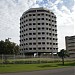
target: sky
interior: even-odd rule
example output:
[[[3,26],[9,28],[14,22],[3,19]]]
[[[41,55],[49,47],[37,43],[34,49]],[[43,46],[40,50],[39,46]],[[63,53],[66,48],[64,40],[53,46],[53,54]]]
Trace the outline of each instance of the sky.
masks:
[[[75,30],[74,32],[75,27],[74,24],[75,20],[74,16],[75,18],[74,12],[75,14],[75,0],[0,0],[0,40],[4,40],[8,38],[12,38],[9,40],[18,44],[20,43],[19,40],[20,40],[19,35],[20,37],[20,32],[19,34],[20,28],[19,29],[20,25],[20,17],[22,16],[23,12],[24,12],[30,8],[43,7],[48,9],[54,12],[57,17],[57,21],[58,37],[58,48],[59,50],[64,49],[65,49],[65,36],[71,36],[75,35]]]

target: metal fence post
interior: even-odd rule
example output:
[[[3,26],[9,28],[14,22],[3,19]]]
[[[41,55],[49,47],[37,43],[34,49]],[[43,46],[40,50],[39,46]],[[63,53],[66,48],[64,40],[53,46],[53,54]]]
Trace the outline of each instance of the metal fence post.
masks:
[[[14,55],[14,65],[15,63],[15,53]]]
[[[3,63],[3,53],[2,55],[2,65]]]

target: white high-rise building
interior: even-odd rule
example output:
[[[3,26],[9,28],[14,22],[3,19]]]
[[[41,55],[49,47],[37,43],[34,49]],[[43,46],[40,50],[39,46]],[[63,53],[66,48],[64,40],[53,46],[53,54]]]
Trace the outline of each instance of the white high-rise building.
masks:
[[[58,51],[57,35],[57,26],[56,15],[51,11],[47,9],[43,8],[30,8],[30,9],[24,12],[20,19],[20,54],[24,55],[22,54],[29,55],[33,55],[35,53],[41,54],[42,53],[50,53],[54,54],[52,53],[57,53]]]

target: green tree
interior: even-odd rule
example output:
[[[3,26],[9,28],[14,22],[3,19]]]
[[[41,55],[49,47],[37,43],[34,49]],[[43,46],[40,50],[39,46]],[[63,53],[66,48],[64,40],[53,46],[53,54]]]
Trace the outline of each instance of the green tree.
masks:
[[[69,57],[69,55],[67,51],[67,50],[62,49],[62,51],[61,49],[59,53],[58,51],[58,55],[61,59],[62,57],[62,65],[64,65],[64,59],[65,57]]]
[[[1,40],[0,43],[0,54],[2,54],[6,51],[5,50],[4,47],[5,49],[5,45],[4,41]]]
[[[16,43],[12,42],[11,42],[7,39],[4,40],[6,41],[2,41],[1,39],[0,44],[0,54],[18,54],[19,52],[19,47]]]

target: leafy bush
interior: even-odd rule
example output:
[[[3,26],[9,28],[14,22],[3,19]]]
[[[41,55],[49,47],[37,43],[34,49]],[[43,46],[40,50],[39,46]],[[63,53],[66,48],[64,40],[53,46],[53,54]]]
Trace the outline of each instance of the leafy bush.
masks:
[[[22,61],[13,61],[13,63],[18,64],[34,64],[47,63],[51,63],[60,62],[60,60],[50,61],[45,61],[47,60],[43,61],[44,60],[40,61],[42,60],[32,61],[24,61],[20,60]]]

